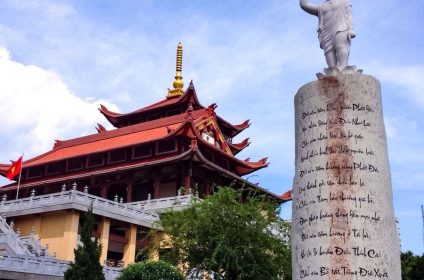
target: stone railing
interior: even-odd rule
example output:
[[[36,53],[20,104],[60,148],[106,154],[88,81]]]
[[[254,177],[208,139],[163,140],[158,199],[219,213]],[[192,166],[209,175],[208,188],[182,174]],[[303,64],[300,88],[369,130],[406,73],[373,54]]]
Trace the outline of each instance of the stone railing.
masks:
[[[11,271],[21,273],[39,274],[51,276],[56,276],[63,277],[65,271],[68,269],[70,262],[58,260],[53,258],[47,258],[27,256],[10,255],[0,255],[0,270],[5,271]],[[118,277],[122,270],[122,268],[115,268],[103,266],[103,270],[106,280],[114,280]]]
[[[47,246],[42,245],[39,240],[38,240],[34,238],[33,232],[30,236],[26,236],[20,237],[20,239],[22,243],[33,256],[48,257],[49,257]]]
[[[152,212],[159,212],[172,209],[182,209],[190,205],[191,202],[196,201],[201,201],[198,197],[194,195],[180,195],[176,196],[156,199],[150,199],[142,201],[128,203],[126,204],[137,209]]]
[[[143,210],[121,202],[104,199],[100,197],[88,194],[86,191],[82,192],[76,190],[76,186],[74,186],[72,190],[68,191],[64,190],[60,192],[46,195],[37,196],[36,197],[34,191],[29,198],[24,198],[16,200],[7,200],[3,198],[0,203],[0,213],[9,216],[40,213],[59,210],[70,209],[76,209],[82,211],[87,211],[88,207],[93,206],[93,213],[101,215],[110,218],[121,220],[148,227],[152,227],[154,223],[158,219],[158,215]]]
[[[69,262],[64,261],[60,261],[53,258],[48,258],[38,257],[19,255],[0,255],[0,270],[27,273],[36,274],[40,274],[56,276],[63,276],[64,271],[68,268]]]
[[[13,253],[18,254],[27,255],[31,255],[31,254],[20,240],[20,236],[16,233],[14,231],[6,222],[0,215],[0,244],[4,244],[8,246]]]
[[[103,267],[103,271],[106,280],[114,280],[119,276],[123,269],[124,268],[111,267],[105,266]]]

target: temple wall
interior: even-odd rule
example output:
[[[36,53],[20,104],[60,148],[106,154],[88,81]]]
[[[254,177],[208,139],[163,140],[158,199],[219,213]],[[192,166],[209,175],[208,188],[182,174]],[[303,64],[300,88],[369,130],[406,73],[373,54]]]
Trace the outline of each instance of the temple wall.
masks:
[[[50,255],[55,253],[58,259],[72,261],[74,260],[74,253],[73,251],[76,246],[78,233],[79,212],[69,211],[58,211],[56,212],[50,212],[39,215],[28,215],[21,217],[14,217],[15,230],[20,229],[22,236],[27,236],[31,234],[31,230],[34,225],[35,235],[41,235],[41,243],[44,245],[48,245]]]
[[[172,197],[176,195],[177,191],[177,183],[175,182],[169,182],[165,183],[162,183],[160,186],[160,193],[159,198]]]

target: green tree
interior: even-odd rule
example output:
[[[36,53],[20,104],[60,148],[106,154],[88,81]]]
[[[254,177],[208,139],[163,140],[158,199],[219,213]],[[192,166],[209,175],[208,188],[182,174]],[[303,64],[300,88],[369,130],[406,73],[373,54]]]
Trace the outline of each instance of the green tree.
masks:
[[[288,226],[278,218],[278,204],[268,200],[264,197],[252,194],[246,196],[245,192],[235,190],[231,188],[219,188],[215,194],[200,202],[193,203],[190,207],[180,211],[172,211],[161,214],[160,219],[160,225],[165,233],[171,237],[172,246],[168,253],[167,259],[187,266],[187,274],[194,271],[212,273],[216,275],[217,279],[269,280],[278,279],[284,274],[285,279],[291,279],[291,256],[289,244],[282,238],[275,235],[271,231],[288,232]],[[161,244],[167,240],[165,237]]]
[[[172,280],[183,280],[185,279],[182,273],[178,269],[167,263],[163,261],[152,262],[148,261],[143,261],[145,262],[136,263],[128,265],[117,279],[118,280]]]
[[[424,278],[424,254],[421,256],[415,255],[410,251],[406,251],[408,252],[402,252],[401,255],[402,280],[423,280]]]
[[[84,214],[82,221],[82,225],[80,234],[81,238],[82,245],[78,245],[78,247],[74,250],[75,260],[64,274],[64,280],[81,280],[85,279],[96,280],[104,280],[105,278],[103,273],[103,269],[99,262],[102,248],[97,239],[92,240],[92,235],[94,224],[94,216],[92,212],[92,207],[90,207],[88,211]]]

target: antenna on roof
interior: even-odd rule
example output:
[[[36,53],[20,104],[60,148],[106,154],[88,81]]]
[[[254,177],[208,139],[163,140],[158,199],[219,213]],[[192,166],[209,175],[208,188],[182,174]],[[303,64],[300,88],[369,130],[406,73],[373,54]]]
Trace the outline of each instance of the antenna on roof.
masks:
[[[176,64],[176,75],[173,84],[174,89],[169,89],[167,98],[172,98],[178,96],[180,96],[185,92],[182,90],[184,85],[183,81],[183,77],[181,76],[182,68],[182,64],[183,48],[181,42],[180,42],[177,47]]]

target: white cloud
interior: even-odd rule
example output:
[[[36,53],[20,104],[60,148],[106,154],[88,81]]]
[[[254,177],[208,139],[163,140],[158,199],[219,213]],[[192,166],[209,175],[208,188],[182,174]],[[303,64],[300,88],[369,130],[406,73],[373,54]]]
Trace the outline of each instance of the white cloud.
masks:
[[[397,127],[392,119],[386,118],[384,118],[384,123],[386,131],[386,134],[387,138],[393,138],[393,139],[397,137],[398,133]]]
[[[3,48],[0,48],[0,59],[5,60],[9,60],[10,58],[10,53],[7,49]]]
[[[44,0],[33,0],[29,1],[23,0],[5,0],[5,3],[10,6],[17,10],[30,12],[35,13],[43,17],[47,17],[51,18],[60,19],[62,20],[68,16],[72,16],[76,14],[76,12],[72,6],[66,3],[60,3],[56,1]]]
[[[402,94],[403,97],[410,98],[424,107],[424,85],[423,81],[424,73],[424,65],[395,65],[375,64],[370,66],[369,72],[374,73],[378,73],[378,78],[387,83],[388,83],[403,87],[405,90],[398,92],[398,94]]]
[[[9,147],[1,150],[0,157],[2,162],[15,158],[20,152],[25,152],[27,158],[51,149],[55,139],[64,139],[94,133],[94,127],[97,122],[107,123],[105,119],[98,111],[99,103],[107,104],[110,108],[117,110],[116,106],[106,101],[92,98],[83,99],[72,93],[59,75],[53,71],[43,69],[33,65],[25,65],[12,60],[7,49],[0,47],[0,110],[4,119],[0,124],[0,131],[1,141]]]

